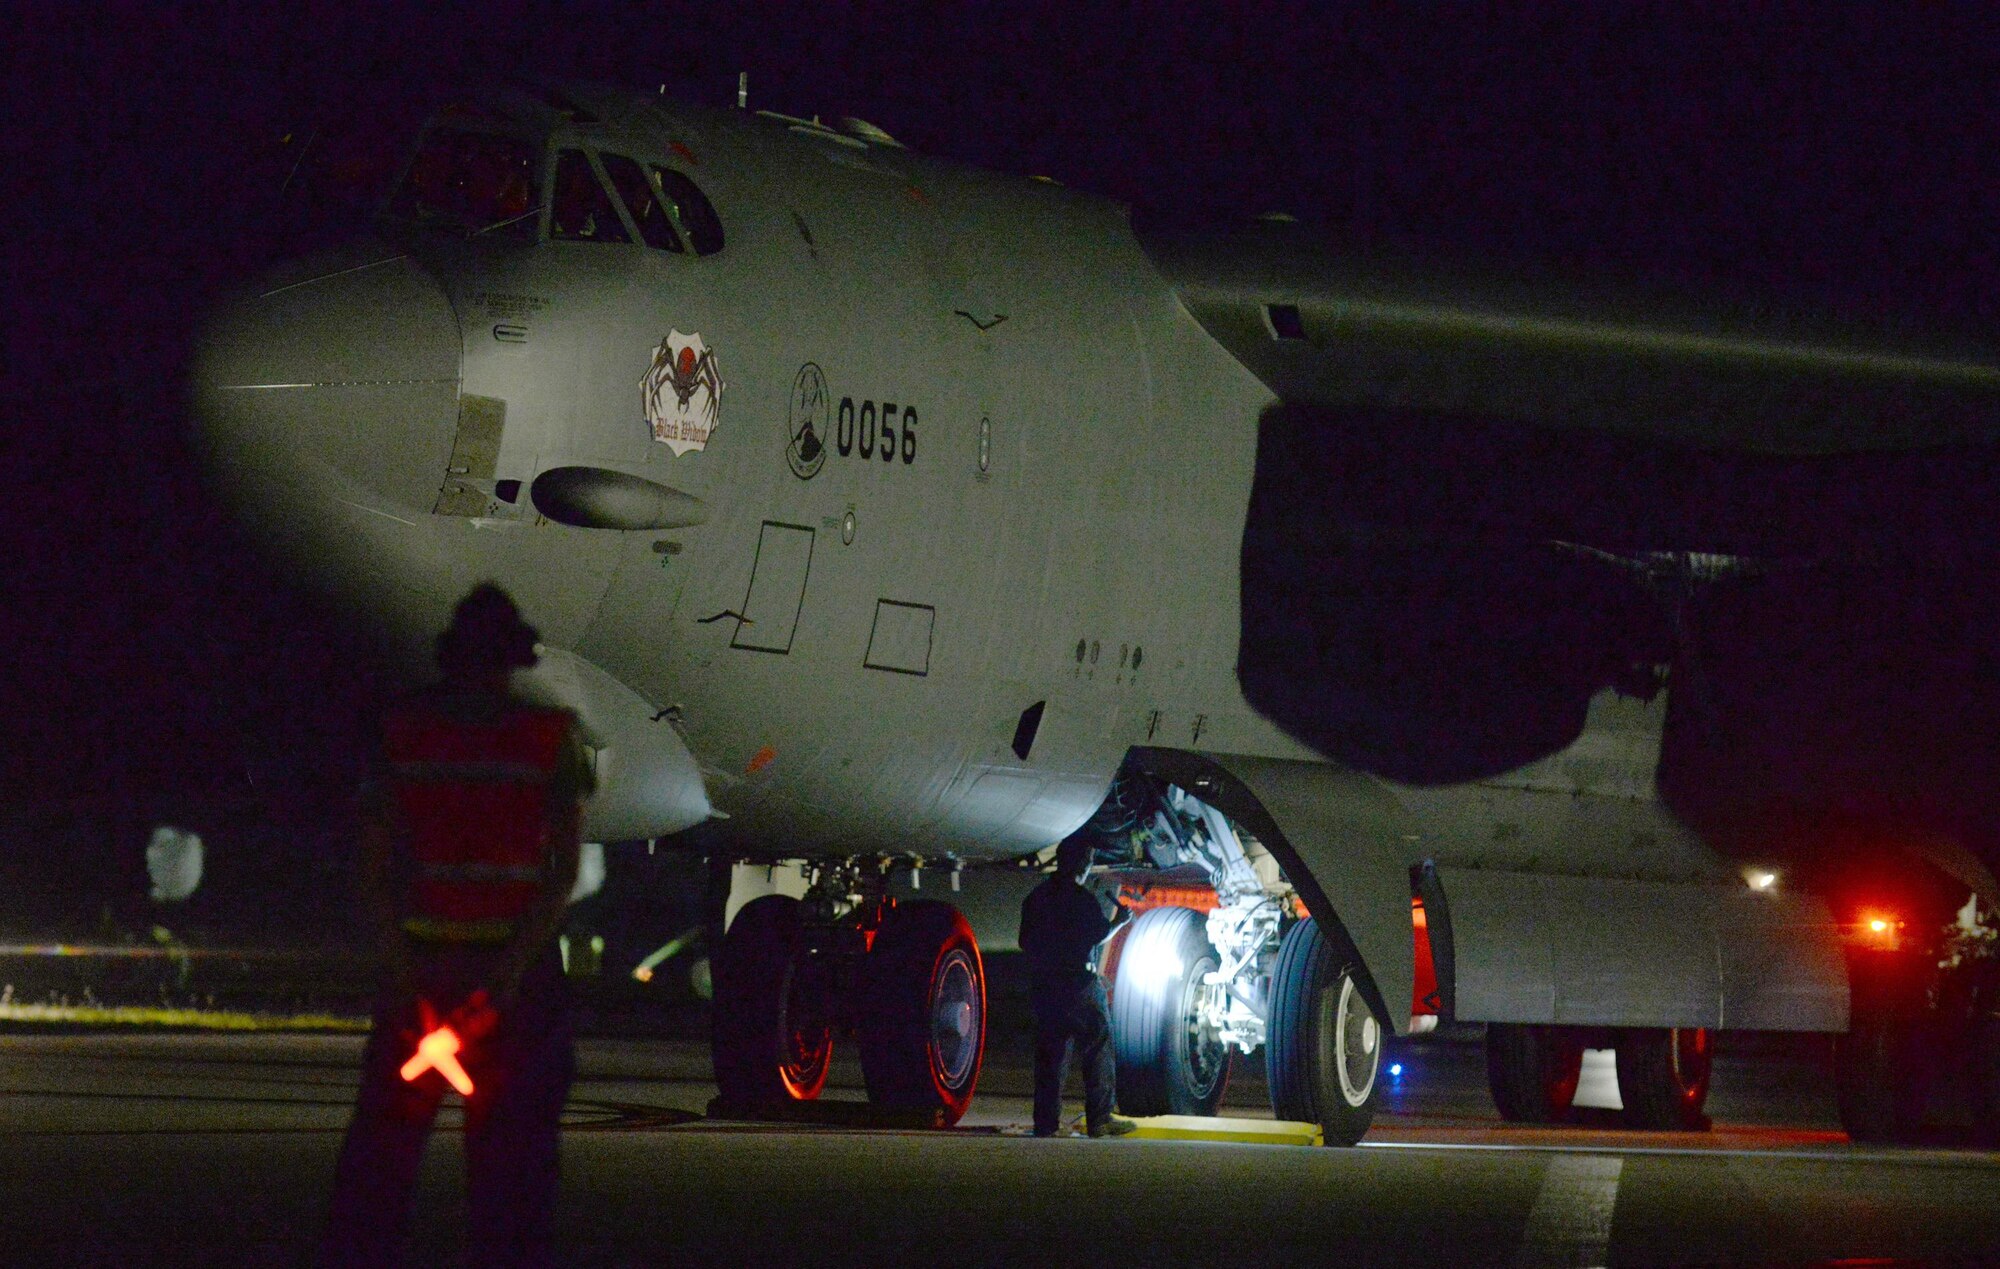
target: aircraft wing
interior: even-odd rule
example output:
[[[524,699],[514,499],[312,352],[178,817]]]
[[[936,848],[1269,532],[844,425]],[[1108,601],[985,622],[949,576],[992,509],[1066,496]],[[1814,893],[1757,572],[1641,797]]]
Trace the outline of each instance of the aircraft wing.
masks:
[[[1140,241],[1197,321],[1287,404],[1477,418],[1558,429],[1589,428],[1708,448],[1799,455],[1973,444],[2000,439],[2000,348],[1901,322],[1841,323],[1753,300],[1694,299],[1667,287],[1615,289],[1526,269],[1468,265],[1381,248],[1344,245],[1296,223],[1258,222],[1230,229],[1184,227],[1141,213],[1133,221]]]
[[[1967,814],[2000,741],[1994,630],[2000,629],[2000,552],[1988,528],[2000,494],[2000,351],[1906,322],[1840,324],[1780,306],[1602,286],[1330,244],[1298,225],[1262,224],[1226,231],[1172,227],[1137,215],[1137,235],[1194,319],[1280,398],[1259,419],[1256,475],[1244,534],[1238,676],[1249,702],[1290,735],[1348,766],[1419,787],[1489,779],[1559,751],[1581,734],[1592,699],[1607,689],[1644,698],[1670,684],[1661,795],[1716,843],[1778,814],[1747,814],[1745,799],[1768,796],[1777,806],[1839,807],[1859,820],[1910,827],[1920,801],[1940,824]]]

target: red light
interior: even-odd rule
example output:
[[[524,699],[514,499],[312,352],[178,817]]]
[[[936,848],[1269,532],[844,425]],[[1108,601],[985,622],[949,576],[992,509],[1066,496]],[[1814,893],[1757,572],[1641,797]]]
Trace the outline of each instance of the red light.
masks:
[[[1900,943],[1900,934],[1905,924],[1894,913],[1880,910],[1865,911],[1860,912],[1853,928],[1855,937],[1865,944],[1879,949],[1896,950]]]

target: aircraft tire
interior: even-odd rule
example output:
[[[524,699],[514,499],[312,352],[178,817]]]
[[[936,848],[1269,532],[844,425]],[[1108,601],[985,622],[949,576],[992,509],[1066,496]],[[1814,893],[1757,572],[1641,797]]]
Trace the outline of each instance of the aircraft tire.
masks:
[[[887,913],[862,968],[860,1054],[869,1101],[888,1108],[937,1112],[946,1126],[958,1122],[971,1102],[981,1067],[986,1030],[984,964],[966,918],[949,903],[921,900],[897,905]]]
[[[1979,967],[1979,980],[1975,989],[1967,1039],[1969,1050],[1973,1113],[1979,1132],[1989,1146],[2000,1146],[2000,962],[1987,962]]]
[[[1227,1085],[1231,1056],[1229,1047],[1218,1038],[1198,1038],[1193,1022],[1205,975],[1219,967],[1219,957],[1207,939],[1205,914],[1187,908],[1162,906],[1140,914],[1122,934],[1110,1015],[1119,1108],[1128,1115],[1147,1116],[1166,1114],[1213,1116]]]
[[[712,1057],[722,1103],[749,1108],[816,1099],[825,1084],[831,1061],[832,1031],[828,1009],[831,987],[798,952],[800,920],[798,900],[769,894],[749,902],[735,916],[713,961]]]
[[[1852,1017],[1849,1031],[1835,1038],[1836,1095],[1842,1124],[1853,1142],[1867,1144],[1894,1144],[1914,1141],[1922,1129],[1928,1086],[1923,1076],[1926,1052],[1919,1020],[1911,1016],[1878,1015]]]
[[[1266,1047],[1267,1070],[1273,1110],[1279,1119],[1320,1123],[1325,1145],[1354,1146],[1372,1122],[1380,1090],[1379,1074],[1385,1029],[1373,1016],[1359,987],[1359,969],[1321,932],[1315,920],[1309,918],[1293,926],[1284,937],[1273,969]]]
[[[1848,1032],[1835,1037],[1835,1089],[1842,1125],[1854,1142],[1869,1144],[1909,1143],[1921,1135],[1929,1094],[1933,1031],[1939,1021],[1932,990],[1937,981],[1931,960],[1909,950],[1854,953],[1849,957],[1850,1015]]]
[[[1620,1032],[1616,1041],[1616,1070],[1624,1122],[1630,1127],[1653,1130],[1703,1130],[1710,1124],[1703,1110],[1712,1075],[1712,1035],[1707,1028],[1634,1028]]]
[[[1513,1122],[1552,1123],[1567,1119],[1580,1078],[1583,1049],[1582,1037],[1565,1027],[1536,1024],[1488,1023],[1486,1039],[1486,1053],[1490,1092],[1502,1118]]]

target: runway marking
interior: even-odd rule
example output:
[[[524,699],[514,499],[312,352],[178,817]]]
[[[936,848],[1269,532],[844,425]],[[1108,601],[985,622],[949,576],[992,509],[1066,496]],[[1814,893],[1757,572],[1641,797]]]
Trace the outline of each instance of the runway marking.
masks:
[[[183,1092],[134,1092],[99,1090],[57,1090],[0,1088],[0,1098],[11,1097],[43,1099],[124,1102],[158,1102],[174,1104],[198,1103],[251,1106],[326,1107],[344,1107],[352,1104],[352,1096],[332,1100],[221,1094],[204,1094]]]
[[[135,1027],[212,1030],[239,1032],[300,1031],[349,1033],[368,1030],[367,1020],[322,1013],[283,1015],[208,1009],[125,1006],[27,1004],[0,1002],[0,1022],[96,1027]]]
[[[1734,1159],[1785,1160],[1824,1163],[1881,1163],[1965,1166],[2000,1169],[2000,1153],[1920,1146],[1894,1150],[1859,1150],[1836,1143],[1821,1149],[1776,1149],[1688,1147],[1633,1147],[1610,1145],[1581,1145],[1363,1141],[1360,1147],[1385,1150],[1488,1152],[1523,1154],[1647,1156],[1729,1160]]]
[[[1551,1158],[1512,1263],[1518,1269],[1545,1266],[1588,1267],[1605,1266],[1623,1160],[1615,1156],[1568,1154]]]
[[[319,953],[272,949],[201,948],[178,945],[113,945],[45,943],[41,944],[0,944],[0,957],[40,957],[130,959],[216,959],[234,961],[264,961],[291,962],[307,965],[323,963],[327,958]]]

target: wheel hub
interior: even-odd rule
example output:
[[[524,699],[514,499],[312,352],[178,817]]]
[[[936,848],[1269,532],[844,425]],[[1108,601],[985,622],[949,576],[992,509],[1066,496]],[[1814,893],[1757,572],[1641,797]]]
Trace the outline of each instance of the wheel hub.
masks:
[[[969,960],[963,953],[954,953],[940,967],[933,981],[932,1008],[932,1050],[935,1056],[937,1075],[946,1087],[958,1088],[969,1078],[978,1054],[978,987],[973,977]]]
[[[1372,1091],[1379,1063],[1379,1027],[1350,977],[1344,977],[1329,988],[1338,993],[1331,1020],[1332,1060],[1341,1094],[1349,1106],[1362,1106]]]

